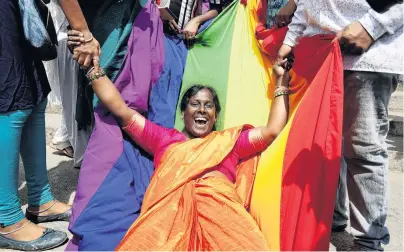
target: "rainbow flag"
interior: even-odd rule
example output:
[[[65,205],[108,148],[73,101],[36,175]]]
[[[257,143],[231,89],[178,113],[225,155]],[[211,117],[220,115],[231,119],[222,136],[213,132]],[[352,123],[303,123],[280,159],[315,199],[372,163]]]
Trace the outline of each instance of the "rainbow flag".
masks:
[[[302,39],[294,51],[296,57],[292,73],[289,122],[275,142],[262,154],[257,173],[251,200],[250,212],[267,238],[271,250],[328,250],[331,232],[332,218],[340,164],[342,121],[342,60],[338,43],[330,36],[317,36]],[[275,85],[271,70],[287,29],[264,29],[266,2],[258,0],[248,0],[246,5],[235,2],[230,6],[204,31],[197,36],[198,42],[188,54],[181,92],[196,83],[212,86],[217,90],[223,108],[218,128],[222,129],[244,124],[262,126],[267,122]],[[183,123],[177,111],[176,128],[183,129]]]
[[[181,38],[164,35],[157,8],[149,2],[144,4],[134,23],[124,63],[115,83],[129,106],[145,113],[149,120],[167,127],[184,128],[177,107],[178,98],[192,84],[209,85],[217,90],[223,108],[218,123],[218,128],[222,129],[247,123],[256,126],[266,125],[274,91],[274,81],[271,71],[273,61],[286,33],[285,29],[265,30],[265,1],[251,0],[245,3],[234,2],[228,7],[211,23],[207,23],[201,30],[192,49],[187,50]],[[338,180],[341,149],[342,115],[342,60],[338,45],[331,36],[317,36],[302,39],[294,51],[296,59],[292,73],[289,122],[280,135],[268,149],[262,153],[251,198],[250,212],[266,237],[271,250],[328,250],[335,197]],[[70,228],[74,237],[67,250],[113,250],[134,220],[138,217],[143,196],[153,172],[152,159],[125,136],[116,121],[100,104],[95,112],[96,124],[82,165]]]

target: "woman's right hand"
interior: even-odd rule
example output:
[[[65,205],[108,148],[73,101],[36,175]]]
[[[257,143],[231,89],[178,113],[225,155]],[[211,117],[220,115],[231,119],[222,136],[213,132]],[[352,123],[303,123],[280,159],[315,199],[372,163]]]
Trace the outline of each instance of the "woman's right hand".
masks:
[[[97,69],[99,66],[99,57],[101,54],[101,50],[99,42],[93,37],[91,33],[85,34],[81,32],[74,30],[68,30],[68,46],[71,51],[73,51],[73,59],[77,61],[82,68],[88,68],[92,63]]]

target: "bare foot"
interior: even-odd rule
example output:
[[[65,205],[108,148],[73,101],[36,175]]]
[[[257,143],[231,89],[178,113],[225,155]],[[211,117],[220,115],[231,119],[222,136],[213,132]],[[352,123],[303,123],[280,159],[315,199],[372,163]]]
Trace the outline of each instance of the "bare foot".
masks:
[[[58,201],[55,204],[55,201],[51,201],[49,202],[44,204],[38,207],[28,207],[29,210],[32,214],[40,216],[49,216],[54,215],[61,214],[71,209],[71,206]],[[40,212],[42,212],[41,213],[37,213]],[[45,211],[43,212],[40,211]]]
[[[24,219],[17,223],[10,226],[8,226],[4,228],[0,228],[0,233],[4,233],[11,232],[27,224],[28,222],[28,225],[21,229],[8,235],[2,235],[3,237],[7,237],[7,238],[19,241],[23,241],[25,242],[32,241],[41,237],[42,236],[45,229],[35,224],[30,222],[26,219],[24,217]]]

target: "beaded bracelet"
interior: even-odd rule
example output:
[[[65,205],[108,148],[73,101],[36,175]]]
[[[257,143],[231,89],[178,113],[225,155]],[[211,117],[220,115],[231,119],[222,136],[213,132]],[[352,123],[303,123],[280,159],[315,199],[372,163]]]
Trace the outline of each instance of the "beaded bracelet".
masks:
[[[105,71],[101,68],[100,67],[99,71],[97,71],[94,73],[91,72],[93,71],[89,71],[86,76],[87,78],[90,82],[98,79],[106,75]]]
[[[289,91],[277,91],[279,92],[275,92],[274,98],[278,97],[279,96],[285,95],[289,95]]]
[[[278,86],[275,88],[274,97],[275,98],[282,95],[289,95],[289,89],[286,87],[282,86]]]

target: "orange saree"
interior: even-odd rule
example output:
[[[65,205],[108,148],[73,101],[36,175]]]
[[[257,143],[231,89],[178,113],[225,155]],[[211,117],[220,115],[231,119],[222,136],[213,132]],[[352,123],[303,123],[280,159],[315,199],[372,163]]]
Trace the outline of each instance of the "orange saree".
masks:
[[[180,250],[184,251],[195,250],[268,250],[267,242],[255,222],[246,209],[249,205],[250,195],[258,161],[258,155],[242,162],[237,168],[237,176],[235,185],[227,179],[220,177],[201,177],[222,162],[227,155],[231,152],[243,128],[239,127],[219,132],[214,132],[205,138],[192,140],[171,145],[165,152],[155,172],[144,197],[141,214],[133,224],[116,250]]]

